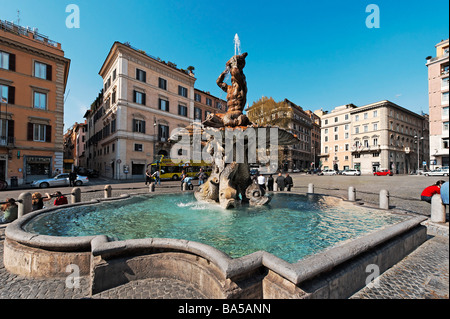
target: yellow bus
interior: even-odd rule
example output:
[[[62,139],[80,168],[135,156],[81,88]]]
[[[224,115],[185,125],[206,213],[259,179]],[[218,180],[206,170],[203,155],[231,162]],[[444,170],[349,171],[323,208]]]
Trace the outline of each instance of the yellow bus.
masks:
[[[151,175],[158,170],[160,175],[161,180],[172,180],[176,181],[179,180],[183,169],[188,176],[194,178],[198,177],[197,175],[202,167],[204,173],[210,176],[212,170],[211,165],[205,162],[196,163],[192,161],[183,161],[179,163],[175,163],[169,158],[164,158],[163,154],[162,156],[151,164]]]

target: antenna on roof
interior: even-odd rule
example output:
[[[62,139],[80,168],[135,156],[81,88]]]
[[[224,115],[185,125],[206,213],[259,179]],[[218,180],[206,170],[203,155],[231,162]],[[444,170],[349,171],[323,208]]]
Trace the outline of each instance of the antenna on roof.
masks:
[[[20,10],[17,10],[17,25],[21,26],[20,25]]]

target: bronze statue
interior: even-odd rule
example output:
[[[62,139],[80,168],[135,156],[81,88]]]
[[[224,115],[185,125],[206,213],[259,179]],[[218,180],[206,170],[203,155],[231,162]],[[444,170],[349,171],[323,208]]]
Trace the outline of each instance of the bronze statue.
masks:
[[[206,121],[214,127],[228,127],[247,126],[252,125],[247,116],[242,113],[246,105],[247,87],[246,78],[243,72],[243,68],[245,67],[245,59],[249,53],[244,53],[242,54],[233,56],[226,64],[226,68],[219,77],[216,82],[219,87],[225,92],[227,93],[227,112],[224,114],[213,114],[208,117]],[[228,73],[231,75],[231,86],[224,82],[224,80]]]

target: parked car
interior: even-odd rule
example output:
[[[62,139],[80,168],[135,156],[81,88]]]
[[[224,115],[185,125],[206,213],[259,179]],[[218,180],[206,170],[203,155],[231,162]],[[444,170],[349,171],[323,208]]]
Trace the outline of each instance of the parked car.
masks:
[[[68,186],[70,185],[69,180],[69,174],[65,173],[56,176],[52,178],[45,179],[33,181],[31,184],[31,187],[36,187],[43,188],[59,186]],[[77,179],[75,181],[75,185],[78,186],[84,185],[88,183],[89,183],[88,177],[84,176],[77,175]]]
[[[372,174],[375,176],[393,176],[393,172],[390,170],[379,170],[381,171],[377,171]]]
[[[300,173],[300,169],[294,169],[293,168],[292,173]]]
[[[425,176],[449,176],[449,168],[447,167],[441,167],[443,168],[438,168],[434,170],[429,171],[424,173]]]
[[[359,170],[355,169],[347,169],[342,172],[342,175],[353,176],[360,176],[361,174],[361,172]]]
[[[330,169],[326,169],[322,171],[319,175],[337,175],[337,171]]]

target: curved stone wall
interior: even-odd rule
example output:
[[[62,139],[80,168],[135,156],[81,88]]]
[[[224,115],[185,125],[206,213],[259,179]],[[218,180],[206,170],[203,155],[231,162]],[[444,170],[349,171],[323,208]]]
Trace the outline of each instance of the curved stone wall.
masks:
[[[106,236],[72,237],[57,237],[38,235],[25,232],[22,226],[37,215],[56,210],[61,208],[50,208],[26,215],[9,225],[6,230],[4,261],[6,269],[13,273],[29,277],[67,277],[66,267],[74,263],[80,268],[80,275],[89,275],[93,294],[134,280],[165,277],[176,279],[193,284],[208,298],[344,298],[364,286],[366,277],[365,268],[368,264],[378,264],[382,273],[396,263],[426,240],[426,227],[421,225],[426,217],[413,217],[353,241],[349,241],[320,253],[292,264],[264,251],[260,251],[235,259],[212,247],[198,242],[176,239],[151,238],[120,241],[109,241]],[[100,201],[89,202],[66,205],[65,207],[94,204]]]

